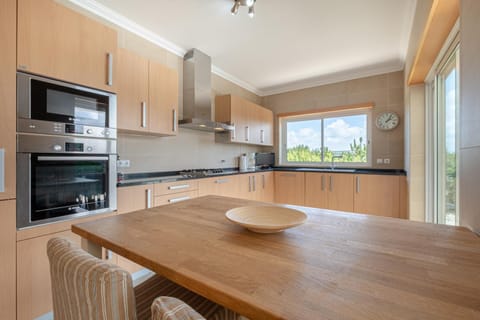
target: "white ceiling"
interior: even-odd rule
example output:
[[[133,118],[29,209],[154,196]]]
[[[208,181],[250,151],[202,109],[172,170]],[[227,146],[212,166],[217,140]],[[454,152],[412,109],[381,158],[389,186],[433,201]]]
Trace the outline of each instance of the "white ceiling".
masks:
[[[416,0],[257,0],[255,19],[249,18],[245,7],[241,7],[237,17],[229,14],[234,0],[69,0],[107,19],[149,39],[179,55],[191,48],[197,48],[211,56],[215,72],[261,95],[266,95],[403,69]]]

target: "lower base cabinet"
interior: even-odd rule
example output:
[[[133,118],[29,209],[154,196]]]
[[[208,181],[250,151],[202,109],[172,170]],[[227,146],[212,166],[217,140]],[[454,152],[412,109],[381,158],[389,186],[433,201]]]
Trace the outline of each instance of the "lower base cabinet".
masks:
[[[274,198],[276,203],[288,204],[297,205],[304,205],[305,183],[305,172],[293,172],[275,171],[274,176],[275,191],[274,192],[275,196]]]
[[[407,218],[402,208],[406,207],[402,203],[406,202],[404,195],[405,193],[403,189],[404,185],[402,182],[405,177],[401,176],[379,175],[356,175],[355,178],[354,211],[358,213],[363,213],[367,214],[385,216],[399,218]]]
[[[16,297],[15,293],[16,287],[16,281],[15,277],[16,267],[16,263],[15,259],[16,253],[16,200],[5,200],[0,202],[0,217],[1,221],[0,244],[0,259],[1,263],[0,282],[0,319],[16,319]]]
[[[19,301],[17,308],[17,320],[30,320],[52,311],[52,301],[49,263],[46,250],[48,241],[54,237],[62,237],[67,238],[80,245],[80,237],[74,234],[70,231],[65,231],[16,242],[17,244],[17,301]]]

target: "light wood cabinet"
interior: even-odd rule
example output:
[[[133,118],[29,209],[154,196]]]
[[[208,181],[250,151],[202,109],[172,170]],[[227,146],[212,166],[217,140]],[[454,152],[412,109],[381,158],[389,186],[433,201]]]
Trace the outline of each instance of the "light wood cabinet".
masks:
[[[198,180],[182,180],[184,181],[167,182],[154,184],[154,196],[166,195],[184,192],[188,192],[198,190],[198,186],[199,182]]]
[[[194,190],[192,191],[182,192],[170,194],[155,196],[154,205],[155,206],[160,206],[179,202],[184,201],[198,197],[198,190]]]
[[[0,319],[16,319],[16,296],[15,292],[16,288],[16,281],[15,277],[16,271],[16,204],[15,200],[10,200],[6,201],[0,201],[0,217],[1,221],[0,228],[0,259],[1,263],[0,282]]]
[[[115,30],[70,9],[52,0],[18,0],[17,67],[20,70],[42,75],[107,91],[116,92],[116,64],[117,34]]]
[[[306,172],[305,195],[305,205],[320,208],[352,212],[354,208],[353,183],[354,179],[352,174],[328,173],[316,173]]]
[[[240,183],[241,185],[240,175],[231,175],[227,176],[223,176],[201,179],[200,178],[199,182],[198,196],[214,195],[232,197],[237,197],[241,194]]]
[[[273,144],[273,115],[272,111],[239,97],[232,95],[227,95],[223,96],[217,96],[215,100],[215,119],[216,121],[229,123],[235,127],[234,131],[227,134],[223,133],[219,133],[215,136],[217,142],[250,144],[272,146]]]
[[[178,87],[178,72],[163,65],[150,61],[149,64],[149,103],[150,101],[149,116],[150,132],[163,135],[176,135],[178,130],[178,98],[179,94]]]
[[[51,285],[49,263],[46,251],[48,240],[54,237],[61,237],[70,239],[80,246],[80,237],[74,234],[70,231],[64,231],[17,242],[17,270],[16,274],[17,284],[17,301],[19,301],[17,308],[17,320],[30,320],[52,311]],[[4,318],[8,320],[13,318]]]
[[[280,203],[298,205],[304,205],[305,181],[305,172],[295,172],[277,171],[274,173],[275,197],[275,202]]]
[[[403,216],[401,212],[401,191],[400,189],[402,176],[380,175],[355,175],[355,202],[354,212],[385,216],[398,218]]]
[[[0,0],[0,38],[2,45],[2,52],[0,62],[0,159],[0,165],[3,165],[0,169],[0,185],[4,187],[0,191],[0,200],[10,199],[14,199],[16,195],[16,136],[16,65],[16,40],[15,36],[16,32],[16,0]]]
[[[117,188],[117,210],[118,214],[122,214],[140,210],[148,208],[153,207],[153,184],[146,184],[148,185],[143,185],[124,187]]]
[[[118,52],[119,60],[119,82],[117,99],[118,129],[122,131],[156,135],[169,136],[177,134],[178,100],[179,93],[178,84],[178,72],[161,64],[149,60],[128,50],[119,48]]]
[[[270,172],[260,172],[248,174],[243,174],[239,175],[240,192],[237,197],[247,199],[260,201],[267,202],[274,202],[274,174],[271,170]]]
[[[148,121],[149,93],[149,85],[148,80],[149,64],[149,60],[126,49],[118,48],[118,82],[117,105],[117,125],[118,129],[128,131],[145,132],[149,131]]]
[[[316,173],[307,172],[305,175],[305,206],[313,207],[318,208],[328,208],[328,174],[322,173]]]

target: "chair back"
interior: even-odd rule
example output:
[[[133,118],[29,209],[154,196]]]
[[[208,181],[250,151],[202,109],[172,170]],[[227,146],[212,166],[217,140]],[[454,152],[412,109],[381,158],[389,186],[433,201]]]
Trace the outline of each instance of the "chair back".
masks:
[[[48,241],[47,248],[47,253],[50,263],[50,268],[52,287],[53,311],[55,320],[73,320],[78,319],[85,320],[89,319],[102,320],[136,320],[135,300],[132,279],[128,272],[114,265],[96,258],[86,252],[68,240],[60,238],[53,238]]]

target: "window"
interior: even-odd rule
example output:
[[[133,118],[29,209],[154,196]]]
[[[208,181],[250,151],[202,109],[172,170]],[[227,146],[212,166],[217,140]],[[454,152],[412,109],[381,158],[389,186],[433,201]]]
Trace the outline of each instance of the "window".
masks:
[[[370,151],[369,142],[371,113],[369,109],[354,110],[320,113],[296,116],[280,117],[281,133],[280,163],[284,165],[294,165],[331,166],[334,162],[335,166],[366,166],[370,164]]]

